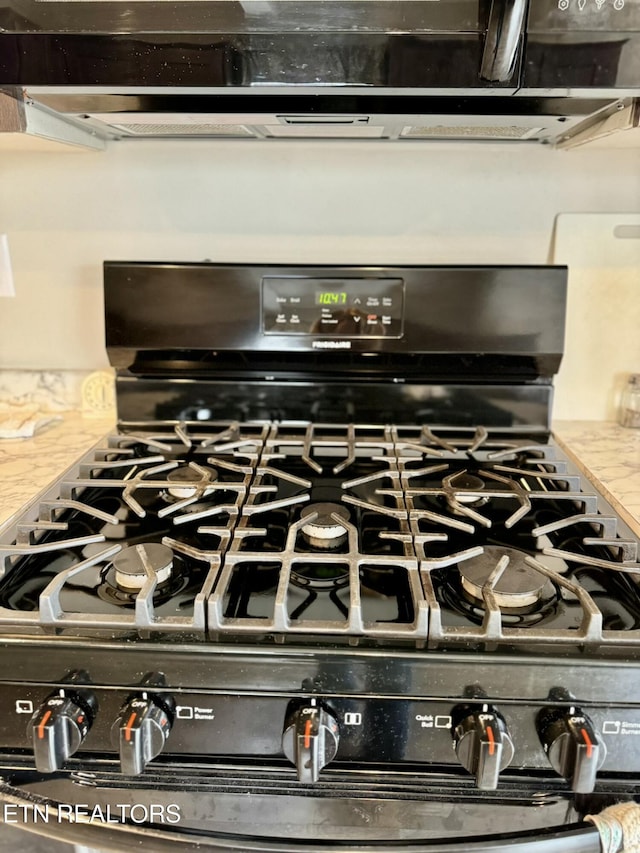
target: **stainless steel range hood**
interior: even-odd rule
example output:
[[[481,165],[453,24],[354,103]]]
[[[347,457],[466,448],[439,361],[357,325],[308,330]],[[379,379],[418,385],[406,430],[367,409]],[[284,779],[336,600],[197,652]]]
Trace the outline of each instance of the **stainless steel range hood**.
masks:
[[[169,95],[118,95],[83,92],[71,95],[38,90],[29,95],[97,137],[124,139],[174,138],[257,139],[301,139],[334,140],[338,139],[415,141],[444,140],[527,142],[556,142],[599,118],[609,117],[624,102],[607,99],[533,98],[479,98],[444,96],[380,98],[370,96],[342,99],[329,96],[317,96],[313,99],[303,96],[236,98],[229,96],[173,94]],[[273,112],[263,111],[268,105],[275,107]]]
[[[40,108],[64,117],[75,127],[102,138],[366,139],[411,140],[451,139],[555,142],[626,105],[622,99],[640,96],[640,0],[301,0],[137,0],[0,0],[0,88]]]

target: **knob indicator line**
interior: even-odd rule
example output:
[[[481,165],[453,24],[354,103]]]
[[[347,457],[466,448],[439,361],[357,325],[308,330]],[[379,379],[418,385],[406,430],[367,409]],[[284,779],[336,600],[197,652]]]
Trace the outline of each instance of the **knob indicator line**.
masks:
[[[495,751],[495,739],[493,731],[491,727],[487,725],[487,729],[486,729],[489,742],[489,748],[488,746],[489,755],[493,756]]]
[[[133,712],[130,717],[126,725],[125,730],[125,741],[131,741],[131,732],[133,724],[136,718],[136,712]]]
[[[583,728],[580,730],[584,740],[587,747],[587,757],[589,760],[592,756],[593,748],[593,744],[585,728]]]
[[[44,730],[47,722],[52,715],[51,709],[47,710],[38,726],[38,735],[39,739],[44,739]]]

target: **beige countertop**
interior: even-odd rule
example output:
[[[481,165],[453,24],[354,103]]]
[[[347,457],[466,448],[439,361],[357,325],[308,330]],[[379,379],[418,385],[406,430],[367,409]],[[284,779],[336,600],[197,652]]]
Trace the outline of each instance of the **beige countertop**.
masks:
[[[0,440],[0,524],[8,519],[68,468],[86,451],[113,428],[113,418],[83,417],[79,412],[69,412],[62,415],[62,420],[47,427],[29,439]],[[559,421],[554,426],[554,432],[557,440],[592,481],[598,486],[615,509],[640,537],[640,430],[625,429],[613,423],[588,421]]]
[[[600,489],[611,504],[637,535],[640,536],[640,430],[624,428],[613,422],[581,421],[559,421],[554,424],[554,433],[557,441],[568,453],[592,482]]]
[[[36,433],[32,439],[0,439],[0,525],[30,501],[113,428],[114,418],[83,417],[79,412],[60,413],[61,420],[51,424]]]

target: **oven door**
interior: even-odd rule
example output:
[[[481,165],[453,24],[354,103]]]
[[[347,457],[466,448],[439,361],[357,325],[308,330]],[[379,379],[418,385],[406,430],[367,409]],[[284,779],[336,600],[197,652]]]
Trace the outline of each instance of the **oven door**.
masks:
[[[421,853],[599,853],[599,833],[593,825],[581,821],[571,795],[538,783],[535,795],[530,785],[506,779],[499,792],[478,792],[469,785],[443,777],[425,784],[422,797],[387,779],[383,770],[353,796],[337,775],[320,790],[305,789],[274,774],[262,774],[258,784],[248,771],[205,776],[167,768],[139,778],[125,780],[98,773],[61,774],[45,777],[31,771],[15,772],[10,783],[0,784],[0,818],[38,834],[103,851],[134,849],[146,853],[211,850],[286,853],[319,853],[356,851],[360,853]],[[585,808],[597,810],[614,800],[596,796]]]

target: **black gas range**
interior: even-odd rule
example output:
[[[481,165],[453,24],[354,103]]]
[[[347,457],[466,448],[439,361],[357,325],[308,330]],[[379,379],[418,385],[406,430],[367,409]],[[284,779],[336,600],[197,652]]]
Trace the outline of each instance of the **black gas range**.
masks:
[[[557,267],[316,267],[110,263],[105,265],[106,348],[117,371],[118,427],[0,532],[0,694],[3,809],[23,809],[25,828],[110,850],[135,845],[254,850],[369,849],[598,851],[598,834],[583,816],[640,794],[640,726],[638,540],[554,442],[549,430],[553,380],[563,349],[567,270]]]

